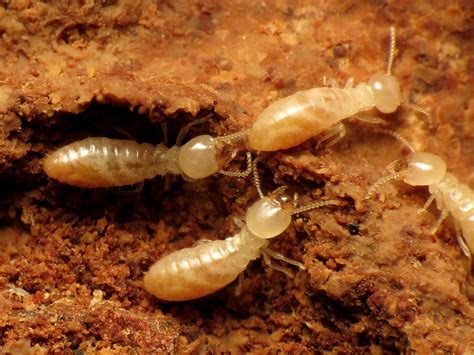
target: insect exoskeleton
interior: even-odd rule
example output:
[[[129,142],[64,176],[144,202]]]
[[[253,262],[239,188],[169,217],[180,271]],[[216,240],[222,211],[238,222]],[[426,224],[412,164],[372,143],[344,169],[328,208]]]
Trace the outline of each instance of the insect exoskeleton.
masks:
[[[248,135],[249,146],[254,150],[263,151],[273,151],[290,148],[298,145],[314,136],[324,132],[324,140],[329,138],[333,144],[345,135],[344,125],[340,123],[343,119],[351,117],[361,112],[367,111],[375,107],[382,113],[394,113],[401,104],[428,115],[425,111],[413,105],[407,104],[402,104],[402,95],[399,82],[391,73],[391,69],[395,52],[395,28],[391,26],[391,42],[387,73],[374,75],[367,83],[361,83],[354,87],[349,84],[344,88],[334,88],[322,87],[297,92],[292,95],[276,101],[268,106],[256,119]],[[382,122],[380,119],[359,116],[355,118],[374,123]]]
[[[211,241],[173,252],[163,257],[154,264],[144,276],[144,288],[159,299],[170,301],[183,301],[199,298],[213,293],[229,284],[239,276],[246,268],[249,262],[257,258],[262,254],[282,260],[302,268],[302,264],[290,259],[267,248],[268,240],[278,236],[286,230],[291,222],[291,215],[324,206],[338,204],[335,200],[322,201],[293,211],[289,210],[276,198],[262,197],[249,208],[246,215],[245,222],[238,233],[224,240]]]
[[[74,142],[58,149],[44,159],[43,166],[47,175],[63,183],[88,188],[122,186],[137,183],[146,179],[150,179],[159,174],[173,173],[180,173],[177,164],[177,155],[175,150],[170,150],[161,144],[155,147],[150,144],[140,144],[131,140],[120,140],[101,137],[93,137]]]
[[[456,227],[461,230],[462,236],[458,234],[458,240],[463,251],[469,258],[474,250],[474,195],[472,190],[466,185],[460,183],[456,177],[447,170],[445,161],[439,156],[431,153],[417,151],[410,156],[406,163],[406,167],[397,173],[393,173],[389,176],[381,179],[369,189],[368,198],[374,193],[375,189],[383,183],[391,179],[400,178],[406,183],[412,186],[428,186],[429,190],[432,195],[425,205],[424,210],[436,199],[438,208],[442,211],[442,215],[433,231],[435,232],[444,218],[450,213],[453,216]]]
[[[448,212],[453,216],[456,225],[460,230],[468,251],[463,245],[460,239],[461,247],[470,256],[474,250],[474,196],[473,192],[467,185],[460,183],[458,179],[452,174],[446,171],[446,165],[443,159],[437,155],[423,152],[415,152],[409,160],[406,174],[403,179],[407,184],[414,186],[423,185],[429,186],[429,190],[436,201],[439,209],[445,212],[443,216]]]
[[[131,140],[121,140],[102,137],[93,137],[74,142],[58,149],[44,159],[43,166],[47,175],[63,183],[88,188],[123,186],[137,183],[159,175],[174,174],[181,174],[188,179],[201,179],[219,172],[224,162],[220,149],[222,143],[227,140],[225,136],[214,138],[208,135],[201,135],[191,139],[182,146],[176,145],[170,148],[162,144],[155,146],[146,143],[140,144]],[[242,173],[229,173],[238,176]]]

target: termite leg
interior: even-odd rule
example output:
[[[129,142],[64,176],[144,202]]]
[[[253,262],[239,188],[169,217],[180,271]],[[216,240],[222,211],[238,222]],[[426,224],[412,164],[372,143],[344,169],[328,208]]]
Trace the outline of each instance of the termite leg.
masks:
[[[339,89],[340,87],[339,83],[334,79],[330,79],[329,82],[331,88],[334,88]]]
[[[243,272],[239,274],[238,281],[235,290],[235,296],[240,296],[242,292],[242,288],[244,279],[244,272]]]
[[[294,192],[292,206],[293,206],[293,210],[296,210],[298,206],[299,194],[296,192]]]
[[[328,148],[334,145],[340,141],[346,134],[345,126],[342,122],[338,122],[340,123],[335,124],[330,127],[322,134],[318,136],[318,143],[316,147],[318,149],[324,145],[324,148]]]
[[[471,265],[471,260],[472,254],[463,237],[461,229],[458,223],[455,223],[456,237],[459,245],[463,253],[469,260],[470,261],[469,265]]]
[[[433,202],[435,199],[435,194],[432,194],[421,209],[418,210],[417,214],[419,215],[427,212],[427,211],[429,207]]]
[[[261,252],[264,261],[267,266],[274,270],[276,270],[282,272],[288,276],[289,277],[293,278],[294,276],[294,274],[288,269],[278,265],[275,265],[272,263],[270,255],[266,252],[268,251],[264,249],[262,249]]]
[[[388,125],[388,123],[386,121],[379,117],[371,116],[357,115],[359,116],[353,116],[353,118],[366,123],[380,125]]]
[[[326,87],[330,86],[329,79],[325,74],[322,79],[322,86]]]
[[[336,80],[332,78],[330,80],[327,76],[323,76],[323,86],[327,87],[336,88],[340,88],[340,86]]]
[[[352,77],[350,77],[347,81],[344,87],[344,89],[352,88],[354,84],[354,78]]]
[[[303,264],[302,263],[295,260],[289,258],[280,253],[268,248],[263,248],[262,251],[263,253],[267,253],[271,258],[283,261],[289,264],[297,267],[301,270],[305,270],[305,268]]]
[[[430,233],[432,235],[436,234],[437,231],[441,225],[444,220],[445,220],[449,213],[447,209],[443,208],[441,211],[441,214],[437,222],[433,228],[432,229]]]

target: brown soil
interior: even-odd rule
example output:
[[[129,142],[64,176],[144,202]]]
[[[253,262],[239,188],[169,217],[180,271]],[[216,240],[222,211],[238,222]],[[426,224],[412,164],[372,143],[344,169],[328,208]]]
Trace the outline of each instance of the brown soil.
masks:
[[[159,301],[142,289],[142,273],[164,253],[189,246],[201,239],[222,239],[237,230],[232,217],[241,215],[257,196],[251,181],[218,176],[192,183],[174,176],[168,189],[162,177],[147,181],[142,191],[131,193],[109,189],[84,190],[49,180],[42,170],[42,158],[57,147],[90,136],[121,137],[123,130],[139,141],[156,144],[163,139],[159,124],[166,121],[172,140],[187,121],[210,114],[209,121],[189,133],[227,134],[250,126],[255,116],[269,103],[296,91],[322,85],[324,75],[343,84],[350,76],[358,83],[385,69],[390,25],[398,27],[398,52],[393,70],[408,100],[428,109],[433,114],[430,122],[404,108],[386,118],[392,128],[403,134],[420,149],[440,154],[458,179],[474,187],[474,6],[471,1],[258,1],[113,1],[53,2],[0,1],[0,222],[0,346],[3,353],[125,353],[188,352],[323,353],[474,352],[474,309],[468,298],[473,289],[469,261],[463,257],[456,240],[452,220],[448,219],[434,236],[428,233],[440,214],[435,205],[423,216],[416,213],[428,197],[427,188],[413,188],[400,183],[385,184],[375,198],[365,203],[363,195],[390,162],[407,154],[396,140],[374,132],[370,126],[349,122],[345,139],[329,149],[316,149],[316,140],[287,151],[260,155],[264,192],[285,184],[300,196],[301,204],[323,196],[343,199],[344,207],[329,207],[299,216],[288,231],[274,241],[272,248],[304,263],[308,270],[290,278],[257,261],[248,266],[241,296],[235,296],[235,283],[204,299],[176,304]],[[245,167],[241,157],[230,168]]]

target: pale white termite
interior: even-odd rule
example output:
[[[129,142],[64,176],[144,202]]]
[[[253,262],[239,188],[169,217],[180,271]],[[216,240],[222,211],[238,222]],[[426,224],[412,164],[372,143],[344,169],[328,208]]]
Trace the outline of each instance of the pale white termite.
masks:
[[[245,223],[237,234],[224,240],[209,241],[192,247],[179,250],[165,256],[152,265],[144,277],[144,288],[159,299],[170,301],[182,301],[196,299],[213,293],[229,284],[243,272],[251,261],[262,255],[279,259],[302,268],[301,264],[285,257],[267,248],[269,239],[276,237],[285,231],[291,222],[291,215],[322,206],[338,204],[333,200],[324,201],[290,212],[284,209],[278,200],[267,197],[263,197],[253,204],[247,211]]]
[[[258,117],[248,132],[249,145],[252,149],[260,151],[273,151],[290,148],[298,145],[324,131],[324,139],[330,138],[333,143],[345,136],[345,129],[342,120],[353,116],[361,112],[376,108],[383,113],[393,113],[402,105],[417,110],[428,116],[427,112],[416,106],[409,104],[402,104],[402,96],[399,82],[391,73],[391,69],[395,52],[395,29],[392,25],[390,52],[386,74],[377,74],[371,77],[368,83],[361,83],[353,88],[350,80],[345,88],[336,88],[320,87],[302,91],[276,101],[268,106]],[[355,118],[375,123],[382,121],[369,117],[359,117]]]
[[[267,248],[269,239],[275,238],[286,230],[290,224],[292,215],[328,205],[336,205],[340,203],[336,200],[329,200],[316,202],[307,206],[292,210],[285,205],[284,199],[265,197],[257,186],[260,197],[247,211],[245,221],[241,226],[241,230],[235,235],[224,240],[210,241],[173,252],[161,258],[144,275],[144,288],[159,299],[170,301],[183,301],[199,298],[213,293],[229,284],[239,276],[246,268],[249,262],[263,255],[267,261],[271,257],[302,268],[302,264]]]
[[[220,171],[224,160],[219,151],[222,143],[240,137],[239,133],[233,135],[214,138],[208,135],[201,135],[193,138],[183,145],[179,146],[180,141],[191,125],[197,124],[193,122],[183,129],[178,136],[177,144],[169,149],[164,143],[156,146],[146,143],[140,144],[132,140],[121,140],[102,137],[93,137],[74,142],[58,149],[44,159],[43,166],[47,175],[63,183],[88,188],[124,186],[134,184],[159,175],[174,174],[181,174],[185,177],[192,179],[204,178],[218,172],[232,176],[244,176],[250,173],[249,167],[244,173]]]
[[[433,230],[433,234],[437,230],[442,221],[450,214],[453,216],[458,233],[458,241],[463,252],[470,258],[474,250],[474,192],[466,185],[461,183],[454,175],[447,171],[446,162],[439,156],[431,153],[415,151],[404,138],[394,132],[387,131],[383,133],[389,133],[396,138],[401,139],[402,143],[408,146],[412,153],[406,162],[406,166],[398,172],[393,172],[389,175],[381,178],[368,191],[366,199],[370,198],[375,192],[377,188],[388,181],[395,179],[401,179],[406,183],[412,186],[428,186],[431,196],[426,203],[423,209],[424,212],[432,202],[436,199],[437,206],[441,211],[441,216],[437,224]]]

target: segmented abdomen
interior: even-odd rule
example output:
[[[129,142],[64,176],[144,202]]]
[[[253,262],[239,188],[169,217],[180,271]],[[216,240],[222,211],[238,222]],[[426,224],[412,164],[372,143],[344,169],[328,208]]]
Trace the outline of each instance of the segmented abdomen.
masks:
[[[374,106],[373,92],[368,84],[360,84],[355,88],[340,89],[336,88],[316,88],[299,92],[275,102],[268,106],[257,118],[249,133],[249,143],[252,149],[263,151],[272,151],[289,148],[300,144],[312,137],[317,135],[334,124],[361,111],[368,110]]]
[[[136,183],[155,176],[159,173],[155,164],[168,148],[161,146],[155,147],[147,143],[142,144],[129,140],[118,140],[101,137],[95,137],[78,141],[63,147],[55,151],[44,160],[44,169],[48,176],[68,184],[88,188],[122,186]]]
[[[176,251],[163,257],[150,267],[144,278],[144,288],[159,299],[171,301],[184,301],[199,298],[210,294],[224,287],[236,279],[239,274],[244,271],[250,261],[257,258],[261,247],[267,244],[267,241],[253,236],[245,226],[239,233],[232,237],[226,239],[201,243],[193,247]]]
[[[436,195],[438,200],[440,195],[442,196],[442,201],[437,200],[442,207],[443,203],[447,209],[453,216],[455,220],[461,228],[464,240],[471,253],[474,252],[474,192],[466,185],[460,183],[456,177],[450,173],[446,173],[445,177],[442,180],[437,186],[430,186],[430,191]]]

